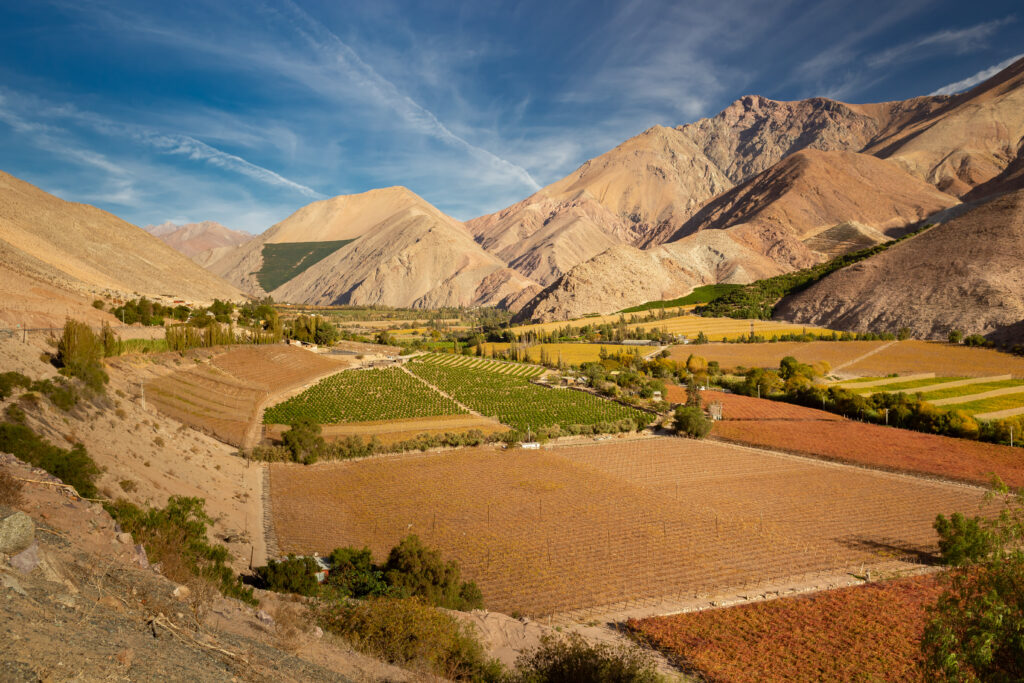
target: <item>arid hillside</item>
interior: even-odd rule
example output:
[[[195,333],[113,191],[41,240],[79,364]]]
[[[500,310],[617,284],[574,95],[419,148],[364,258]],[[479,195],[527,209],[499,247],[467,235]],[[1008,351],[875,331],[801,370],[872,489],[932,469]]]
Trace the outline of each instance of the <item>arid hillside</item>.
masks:
[[[80,292],[156,295],[164,294],[196,301],[209,301],[215,298],[242,299],[242,293],[145,231],[93,206],[64,201],[8,174],[0,172],[0,235],[2,266],[17,273]]]
[[[687,139],[670,128],[654,127],[583,165],[573,173],[505,210],[467,222],[467,226],[484,248],[508,262],[510,266],[543,284],[549,284],[574,266],[616,244],[640,246],[659,243],[711,198],[732,186],[732,182]]]
[[[223,254],[207,267],[253,294],[264,294],[269,280],[259,278],[268,267],[267,255],[290,245],[310,245],[311,254],[301,253],[284,280],[269,290],[276,300],[319,304],[350,303],[424,307],[448,305],[507,305],[525,290],[532,294],[540,288],[476,244],[462,223],[449,217],[406,188],[394,187],[348,196],[342,196],[309,204],[247,244]],[[323,244],[323,250],[314,254],[317,244]]]
[[[1019,257],[1024,249],[1024,189],[1001,196],[867,260],[834,273],[817,284],[782,301],[776,312],[778,317],[790,321],[825,325],[836,329],[890,331],[908,327],[916,337],[944,338],[951,329],[988,335],[1017,343],[1024,341],[1019,322],[1024,319],[1024,261]]]
[[[460,224],[453,225],[417,207],[411,207],[394,214],[357,240],[333,253],[272,292],[276,300],[324,304],[381,304],[391,306],[430,308],[447,306],[496,305],[532,286],[532,282],[480,248]]]
[[[680,228],[672,242],[643,251],[627,246],[616,246],[572,269],[536,297],[520,312],[520,318],[547,321],[593,313],[609,313],[649,301],[683,296],[696,286],[715,283],[744,283],[809,266],[834,256],[885,242],[934,213],[959,204],[958,200],[911,176],[892,163],[858,153],[805,150],[792,155],[711,201]]]
[[[959,203],[955,198],[906,173],[894,164],[856,152],[804,150],[788,157],[710,202],[673,236],[673,241],[702,230],[723,229],[742,224],[754,224],[787,229],[812,250],[833,255],[884,241],[906,226],[915,224],[933,214]],[[848,248],[839,240],[829,241],[829,235],[849,225],[854,225],[863,238]]]
[[[252,239],[253,235],[243,231],[232,230],[214,221],[205,221],[180,225],[168,222],[155,226],[144,226],[146,231],[161,239],[176,250],[193,259],[201,253],[213,249],[238,246]]]

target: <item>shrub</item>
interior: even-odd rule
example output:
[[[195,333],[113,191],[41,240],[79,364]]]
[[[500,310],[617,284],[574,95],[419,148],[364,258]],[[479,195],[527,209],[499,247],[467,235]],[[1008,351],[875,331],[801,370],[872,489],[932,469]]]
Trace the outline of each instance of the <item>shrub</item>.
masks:
[[[352,643],[357,649],[394,664],[429,671],[450,680],[502,681],[504,671],[499,662],[488,658],[468,625],[461,624],[452,617],[432,607],[422,600],[415,598],[405,599],[382,597],[351,605],[335,604],[320,610],[319,621],[324,629],[336,633]]]
[[[92,303],[93,307],[99,310],[103,310],[105,305],[104,301],[100,299],[95,299]]]
[[[61,367],[62,373],[80,379],[90,388],[97,392],[102,392],[109,379],[101,364],[104,353],[103,340],[92,331],[88,325],[80,321],[66,320],[62,336],[58,343],[57,361]]]
[[[408,536],[392,549],[383,568],[385,581],[404,595],[422,597],[434,605],[450,609],[463,610],[483,608],[482,594],[474,582],[460,582],[460,569],[455,561],[443,562],[438,551],[426,548],[415,534]]]
[[[32,381],[29,377],[17,372],[4,372],[0,374],[0,400],[5,399],[12,395],[15,387],[21,387],[27,390],[32,385]]]
[[[21,505],[23,501],[22,488],[23,490],[23,482],[16,478],[5,468],[0,470],[0,505],[12,507],[17,507]]]
[[[56,381],[47,379],[37,381],[32,383],[31,389],[40,393],[47,397],[55,406],[64,411],[69,411],[78,403],[78,393],[72,385],[66,380],[59,377]]]
[[[186,583],[195,576],[214,582],[225,596],[237,598],[252,604],[257,603],[250,588],[244,586],[228,565],[229,554],[224,546],[210,544],[207,539],[206,528],[213,520],[206,514],[203,498],[171,496],[164,508],[143,509],[123,499],[105,505],[106,509],[122,527],[144,545],[151,561],[160,563],[162,574],[180,583]]]
[[[702,409],[692,406],[681,406],[675,411],[674,425],[676,433],[694,438],[702,439],[707,436],[712,427],[712,421],[705,416]]]
[[[10,403],[5,409],[5,416],[10,422],[18,424],[24,424],[26,420],[26,413],[20,406],[14,403]]]
[[[963,339],[963,332],[957,329],[951,329],[948,335],[948,339],[949,343],[956,344],[960,344]]]
[[[324,449],[325,443],[321,435],[321,426],[307,419],[294,422],[287,431],[283,433],[282,438],[285,447],[291,452],[293,461],[308,464],[314,462]]]
[[[278,592],[293,593],[305,596],[310,596],[316,593],[319,586],[316,575],[320,569],[312,557],[300,557],[290,554],[287,559],[279,562],[271,559],[266,566],[256,568],[255,573],[258,587]]]
[[[359,549],[348,547],[334,549],[329,558],[331,568],[327,580],[327,584],[338,591],[342,596],[361,598],[389,595],[394,592],[385,581],[383,571],[373,564],[371,552],[368,548]]]
[[[606,644],[589,644],[578,633],[572,633],[566,638],[559,638],[550,634],[543,636],[538,647],[520,655],[516,662],[516,669],[509,681],[519,683],[540,683],[570,681],[581,683],[652,683],[660,680],[653,663],[643,652],[626,646],[616,647]]]
[[[95,481],[101,471],[80,443],[69,450],[65,450],[48,443],[36,435],[29,427],[19,424],[2,423],[0,427],[0,451],[7,452],[32,465],[41,468],[74,488],[81,497],[90,498],[97,496]]]
[[[965,519],[956,515],[947,522],[940,516],[936,521],[936,528],[943,537],[943,556],[954,565],[941,579],[947,586],[933,608],[921,642],[925,657],[925,672],[927,680],[970,681],[1024,681],[1024,533],[1024,491],[1010,497],[1010,490],[996,479],[993,492],[1003,496],[1004,508],[997,517]]]

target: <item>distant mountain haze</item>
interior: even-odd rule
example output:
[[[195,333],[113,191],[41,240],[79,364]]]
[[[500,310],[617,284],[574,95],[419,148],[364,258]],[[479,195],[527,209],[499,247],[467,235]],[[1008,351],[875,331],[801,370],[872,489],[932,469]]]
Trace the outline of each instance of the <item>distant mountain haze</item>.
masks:
[[[207,250],[241,245],[254,238],[252,234],[246,232],[231,230],[213,220],[179,225],[169,222],[158,225],[146,225],[143,229],[160,238],[170,246],[192,259]]]

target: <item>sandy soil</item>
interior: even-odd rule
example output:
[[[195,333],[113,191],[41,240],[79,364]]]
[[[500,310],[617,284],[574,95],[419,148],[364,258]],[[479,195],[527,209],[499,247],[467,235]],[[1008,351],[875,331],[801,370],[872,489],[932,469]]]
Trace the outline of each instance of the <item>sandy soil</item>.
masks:
[[[171,495],[197,496],[206,499],[206,510],[215,521],[210,534],[231,550],[237,568],[247,568],[251,557],[256,565],[264,564],[266,552],[262,532],[262,498],[264,469],[233,455],[235,449],[144,407],[138,395],[138,382],[130,372],[111,366],[107,406],[103,401],[83,402],[69,413],[62,412],[43,399],[33,407],[25,407],[29,425],[55,445],[65,448],[76,442],[82,443],[96,462],[106,470],[99,480],[100,490],[109,498],[124,497],[138,504],[163,506]],[[17,370],[37,379],[56,375],[52,366],[38,359],[46,347],[36,339],[26,345],[14,340],[0,338],[0,370]]]

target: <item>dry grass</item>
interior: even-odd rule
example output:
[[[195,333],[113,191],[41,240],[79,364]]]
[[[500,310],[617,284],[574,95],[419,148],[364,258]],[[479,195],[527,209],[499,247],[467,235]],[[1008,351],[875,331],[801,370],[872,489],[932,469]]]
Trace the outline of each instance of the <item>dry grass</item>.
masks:
[[[23,502],[23,482],[16,478],[5,468],[0,468],[0,505],[11,507],[19,507]]]
[[[413,533],[461,564],[465,576],[479,583],[489,608],[538,616],[645,598],[693,595],[816,571],[851,570],[884,559],[934,552],[936,537],[931,525],[937,513],[977,510],[984,493],[960,486],[844,467],[720,444],[673,438],[661,438],[530,451],[467,449],[438,454],[381,458],[310,466],[274,465],[270,467],[275,530],[282,552],[323,553],[342,545],[369,546],[379,560],[405,535]]]
[[[723,370],[729,370],[740,367],[747,368],[755,367],[778,368],[783,357],[792,356],[802,363],[811,364],[825,361],[833,368],[858,358],[890,342],[861,342],[857,341],[841,342],[824,341],[826,342],[784,342],[747,344],[739,343],[674,346],[671,352],[671,359],[684,362],[690,354],[701,356],[710,361],[718,361]]]
[[[976,377],[1009,374],[1016,378],[1024,378],[1024,357],[989,349],[953,345],[946,343],[909,340],[894,344],[874,355],[848,367],[846,371],[852,374],[869,375],[909,374],[923,372],[934,372],[939,375],[954,375]]]

